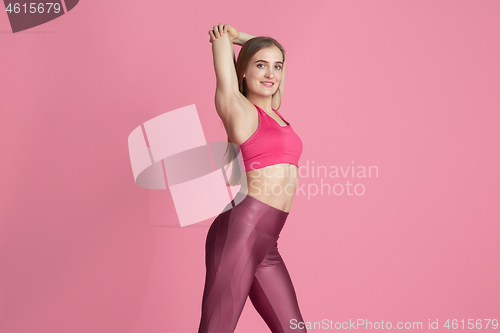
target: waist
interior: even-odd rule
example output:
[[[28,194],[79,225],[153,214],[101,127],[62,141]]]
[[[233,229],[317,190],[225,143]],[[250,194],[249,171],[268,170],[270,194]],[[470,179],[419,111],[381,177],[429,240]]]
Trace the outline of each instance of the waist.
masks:
[[[245,172],[246,178],[246,184],[242,184],[241,191],[273,207],[289,213],[298,183],[298,170],[297,166],[289,163],[281,163]]]
[[[277,209],[249,195],[238,192],[235,196],[232,204],[236,205],[227,213],[233,215],[233,223],[243,223],[252,227],[259,232],[269,235],[277,240],[282,229],[289,214],[290,213]]]

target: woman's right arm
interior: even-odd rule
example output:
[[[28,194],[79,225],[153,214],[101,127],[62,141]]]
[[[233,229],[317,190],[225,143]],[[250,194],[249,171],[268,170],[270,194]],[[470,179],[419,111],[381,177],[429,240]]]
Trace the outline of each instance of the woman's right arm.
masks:
[[[239,91],[234,59],[234,51],[233,42],[228,33],[224,31],[224,25],[220,24],[219,26],[215,26],[213,31],[208,31],[211,37],[214,67],[216,75],[217,87],[216,85],[215,104],[216,108],[219,115],[223,120],[228,118],[231,111],[235,109],[235,104],[242,105],[242,101],[238,101],[242,95]]]

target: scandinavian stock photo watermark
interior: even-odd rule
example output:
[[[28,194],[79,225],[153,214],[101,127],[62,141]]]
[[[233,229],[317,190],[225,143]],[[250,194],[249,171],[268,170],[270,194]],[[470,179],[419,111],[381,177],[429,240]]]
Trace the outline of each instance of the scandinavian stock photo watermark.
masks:
[[[464,329],[486,330],[490,329],[495,330],[499,328],[499,324],[498,319],[485,318],[481,319],[464,319],[430,319],[426,322],[419,321],[393,322],[385,320],[374,321],[366,319],[360,319],[345,321],[336,321],[329,319],[324,319],[312,322],[308,321],[301,321],[294,319],[290,319],[290,328],[293,330],[297,329],[302,330],[305,328],[309,330],[356,330],[360,329],[371,330],[389,329],[408,330],[419,330],[423,329],[434,330],[442,329],[451,330]]]
[[[306,196],[308,200],[316,196],[362,196],[366,194],[367,189],[365,180],[379,177],[379,168],[375,165],[358,165],[352,160],[350,165],[321,165],[307,159],[304,164],[299,167],[290,164],[288,168],[277,166],[275,168],[257,169],[250,176],[248,185],[251,192],[260,195],[263,191],[265,195],[287,195]],[[289,182],[294,179],[298,180],[295,182]],[[285,179],[289,181],[282,182]]]
[[[12,32],[15,33],[33,28],[49,22],[66,14],[74,8],[79,2],[79,0],[66,0],[51,2],[30,0],[29,2],[13,0],[4,0],[5,10],[11,26]]]
[[[370,164],[356,163],[354,159],[340,160],[338,164],[332,165],[312,160],[301,159],[300,166],[285,158],[270,165],[266,162],[252,162],[248,166],[237,144],[228,145],[227,141],[206,141],[195,104],[191,104],[159,115],[144,122],[132,130],[128,137],[128,146],[133,179],[138,186],[144,189],[169,190],[181,227],[191,225],[211,218],[232,207],[235,194],[239,192],[255,197],[268,196],[305,196],[309,200],[319,196],[328,196],[358,198],[368,193],[368,184],[373,184],[372,178],[379,178],[379,166]],[[197,202],[197,209],[193,209],[193,202]]]

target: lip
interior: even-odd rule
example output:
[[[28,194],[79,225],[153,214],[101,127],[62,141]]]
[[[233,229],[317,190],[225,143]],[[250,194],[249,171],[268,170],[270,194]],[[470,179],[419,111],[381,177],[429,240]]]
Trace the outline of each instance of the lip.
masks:
[[[261,83],[265,86],[269,88],[274,86],[274,82],[266,81],[262,81]],[[272,86],[268,86],[263,83],[270,83],[271,85]]]

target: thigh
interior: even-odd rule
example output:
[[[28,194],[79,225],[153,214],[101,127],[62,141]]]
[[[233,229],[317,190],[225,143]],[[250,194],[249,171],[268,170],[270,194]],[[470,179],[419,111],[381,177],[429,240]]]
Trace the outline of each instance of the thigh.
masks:
[[[207,268],[217,273],[219,279],[230,278],[234,270],[246,266],[253,266],[252,276],[258,264],[266,257],[267,250],[273,241],[272,238],[259,232],[253,227],[244,223],[244,214],[236,211],[231,214],[220,216],[215,220],[208,233],[206,243],[206,264]],[[228,276],[221,274],[226,272]]]
[[[304,330],[292,329],[290,323],[294,319],[298,322],[303,322],[296,295],[291,278],[280,254],[278,251],[276,241],[269,249],[263,261],[258,265],[249,295],[254,306],[271,330],[273,332],[307,332]]]
[[[207,235],[206,251],[206,263],[207,269],[202,308],[202,317],[200,325],[200,332],[210,332],[213,328],[217,331],[232,332],[242,311],[250,290],[258,264],[263,260],[274,239],[268,235],[263,234],[244,222],[247,215],[244,210],[235,210],[228,214],[219,216],[214,222]]]

